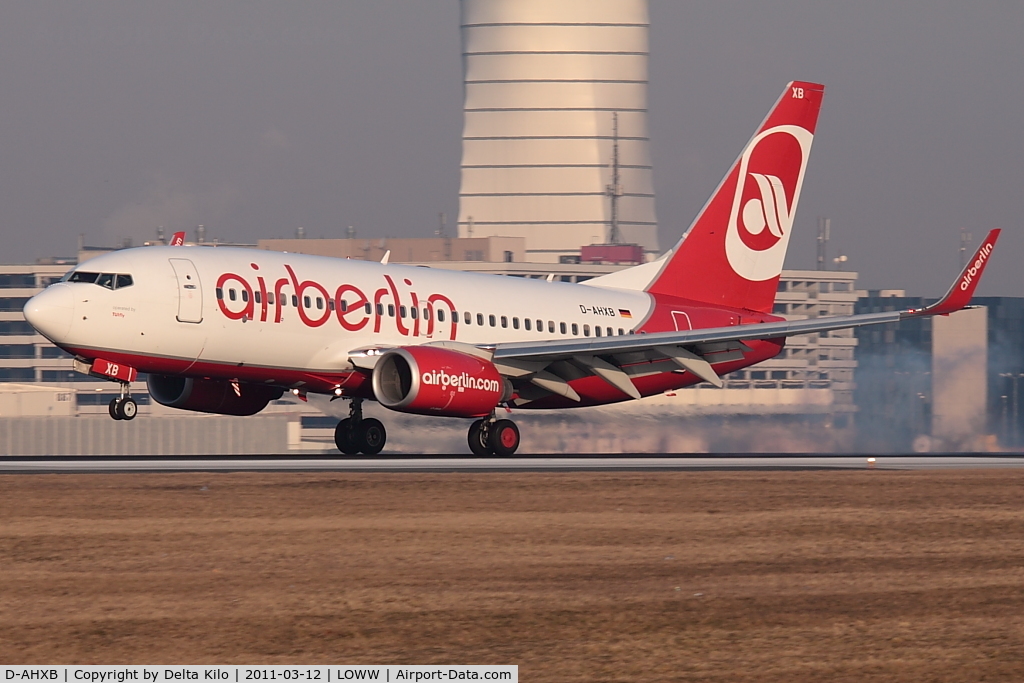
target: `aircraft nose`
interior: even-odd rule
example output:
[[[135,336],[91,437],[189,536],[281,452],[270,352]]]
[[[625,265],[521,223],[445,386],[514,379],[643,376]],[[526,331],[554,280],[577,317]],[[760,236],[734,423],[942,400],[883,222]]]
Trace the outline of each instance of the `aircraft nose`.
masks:
[[[52,341],[57,342],[61,341],[67,336],[73,320],[74,296],[69,286],[62,284],[56,284],[47,288],[30,299],[24,306],[23,313],[30,324],[40,333]]]

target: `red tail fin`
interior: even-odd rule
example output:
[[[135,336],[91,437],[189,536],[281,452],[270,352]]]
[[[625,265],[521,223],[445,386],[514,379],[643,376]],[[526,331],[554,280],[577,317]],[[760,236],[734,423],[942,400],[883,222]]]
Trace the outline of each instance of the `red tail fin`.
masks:
[[[185,237],[185,232],[175,232],[172,236],[169,246],[183,246]]]
[[[825,86],[804,82],[791,82],[729,172],[679,243],[668,256],[660,272],[646,289],[650,292],[732,307],[764,312],[771,311],[789,240]]]

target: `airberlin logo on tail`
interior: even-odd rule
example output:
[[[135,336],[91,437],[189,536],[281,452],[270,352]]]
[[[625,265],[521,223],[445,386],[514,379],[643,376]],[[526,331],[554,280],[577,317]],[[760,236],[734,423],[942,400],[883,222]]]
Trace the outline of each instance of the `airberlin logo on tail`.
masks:
[[[760,192],[760,198],[750,198],[743,207],[742,214],[742,224],[745,231],[752,236],[760,235],[766,228],[772,236],[781,239],[784,235],[784,225],[786,233],[793,222],[787,202],[785,189],[781,180],[776,176],[753,173],[749,173],[750,177],[754,179]]]
[[[986,243],[979,251],[976,259],[966,271],[960,283],[960,289],[965,292],[970,286],[974,279],[980,272],[994,248],[993,243]]]
[[[453,376],[443,371],[427,371],[422,373],[421,377],[423,384],[440,386],[442,391],[446,391],[451,387],[461,392],[467,389],[490,392],[497,392],[501,390],[501,386],[497,380],[474,377],[465,372]]]
[[[739,276],[752,281],[763,281],[780,275],[783,264],[813,136],[808,130],[796,125],[782,125],[760,132],[745,149],[738,163],[735,190],[725,237],[726,254],[731,267]]]

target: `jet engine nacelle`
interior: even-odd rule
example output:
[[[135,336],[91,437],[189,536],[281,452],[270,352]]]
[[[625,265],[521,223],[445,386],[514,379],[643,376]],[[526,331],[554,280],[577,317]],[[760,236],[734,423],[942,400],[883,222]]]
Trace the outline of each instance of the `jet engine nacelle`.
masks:
[[[372,385],[375,397],[379,403],[395,411],[427,415],[462,417],[481,417],[489,415],[498,404],[511,398],[512,386],[488,360],[449,349],[424,346],[413,346],[392,349],[384,353],[377,362],[373,370]]]
[[[203,379],[151,374],[147,376],[147,385],[150,396],[157,402],[163,405],[180,409],[201,412],[240,416],[254,415],[264,409],[270,401],[275,400],[283,394],[283,390],[279,388],[252,384],[238,384],[236,389],[228,380]]]

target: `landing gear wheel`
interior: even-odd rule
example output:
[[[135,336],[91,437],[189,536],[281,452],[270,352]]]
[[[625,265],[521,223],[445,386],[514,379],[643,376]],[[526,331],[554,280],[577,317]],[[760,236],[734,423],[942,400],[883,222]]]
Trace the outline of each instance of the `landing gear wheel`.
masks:
[[[115,420],[119,420],[123,419],[120,413],[120,405],[119,407],[120,399],[118,398],[113,398],[108,405],[108,409],[110,417]]]
[[[119,419],[126,420],[131,420],[136,417],[138,410],[137,404],[130,396],[119,400],[117,408]]]
[[[354,455],[360,453],[360,447],[356,440],[351,418],[347,418],[339,422],[336,427],[334,439],[337,447],[343,454],[350,455]]]
[[[488,441],[491,448],[496,455],[500,457],[507,457],[512,456],[520,445],[520,434],[518,428],[514,422],[510,420],[499,420],[490,426]]]
[[[480,419],[471,424],[468,434],[468,441],[471,451],[476,455],[480,457],[486,457],[494,454],[488,442],[489,431],[486,419]]]
[[[386,442],[386,431],[384,426],[379,420],[372,418],[362,419],[356,428],[358,445],[361,452],[367,455],[376,455],[382,451]]]

